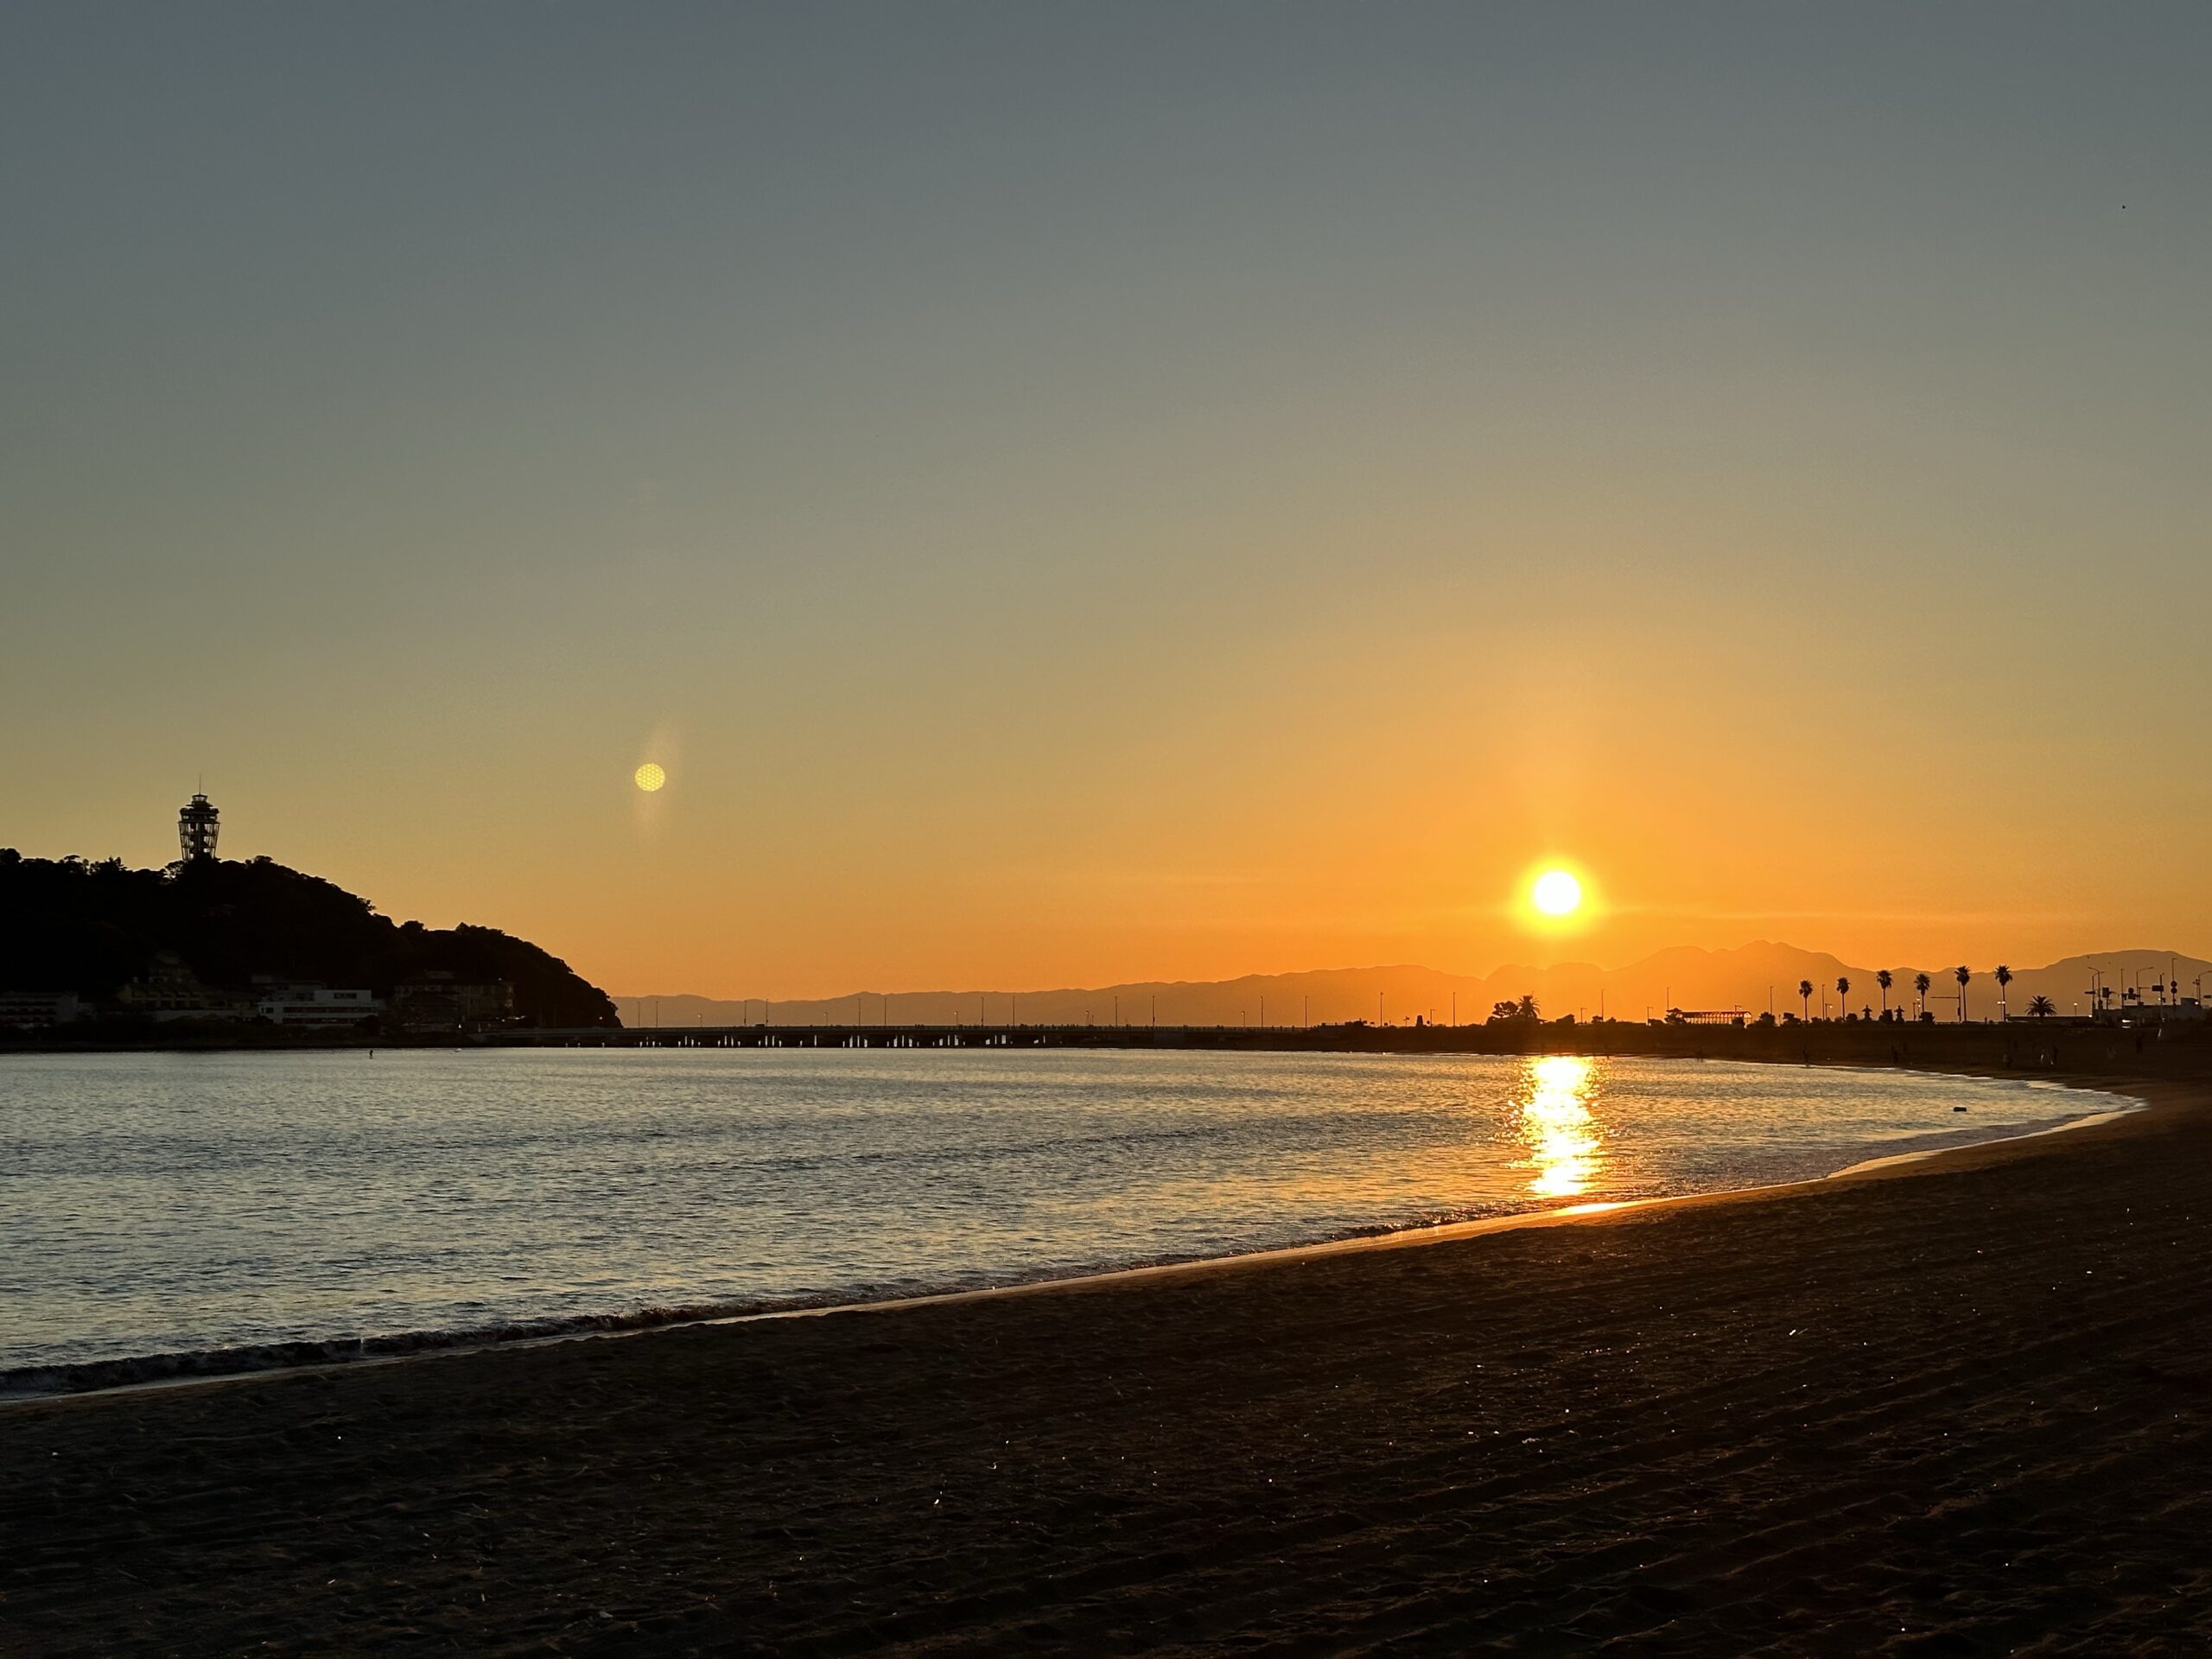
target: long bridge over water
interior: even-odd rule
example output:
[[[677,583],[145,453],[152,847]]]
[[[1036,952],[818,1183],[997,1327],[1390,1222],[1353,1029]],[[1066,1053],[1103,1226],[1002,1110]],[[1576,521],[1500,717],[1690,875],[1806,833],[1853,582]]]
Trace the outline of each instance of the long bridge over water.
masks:
[[[1942,1063],[1998,1070],[2055,1067],[2062,1059],[2093,1069],[2143,1033],[1989,1025],[1810,1024],[1742,1027],[1618,1020],[1587,1023],[1510,1021],[1475,1025],[1166,1026],[1132,1025],[766,1025],[517,1029],[465,1039],[470,1046],[626,1049],[967,1049],[1007,1052],[1020,1049],[1064,1049],[1522,1055],[1559,1053],[1878,1065]],[[2212,1028],[2177,1031],[2164,1047],[2212,1046]]]
[[[515,1029],[475,1039],[495,1046],[639,1049],[1091,1049],[1335,1052],[1516,1054],[1568,1051],[1592,1053],[1670,1053],[1714,1057],[1742,1047],[1746,1033],[1704,1027],[1607,1022],[1575,1027],[1519,1021],[1479,1025],[1204,1026],[1054,1024],[771,1025]]]

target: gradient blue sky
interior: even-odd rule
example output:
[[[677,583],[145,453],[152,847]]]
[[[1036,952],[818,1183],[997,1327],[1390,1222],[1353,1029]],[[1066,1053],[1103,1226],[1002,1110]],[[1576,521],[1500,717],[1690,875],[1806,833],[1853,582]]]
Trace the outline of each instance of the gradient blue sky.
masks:
[[[1418,958],[1448,969],[1778,936],[1865,959],[1976,959],[2212,942],[2207,664],[2212,13],[2202,7],[349,6],[11,6],[0,15],[1,844],[161,861],[196,776],[225,809],[227,852],[264,852],[365,891],[393,914],[490,921],[539,939],[613,988],[797,995],[963,982],[1027,986]],[[1531,941],[1511,897],[1535,861],[1580,868],[1600,901],[1581,936]],[[648,801],[627,780],[651,757],[672,781]]]

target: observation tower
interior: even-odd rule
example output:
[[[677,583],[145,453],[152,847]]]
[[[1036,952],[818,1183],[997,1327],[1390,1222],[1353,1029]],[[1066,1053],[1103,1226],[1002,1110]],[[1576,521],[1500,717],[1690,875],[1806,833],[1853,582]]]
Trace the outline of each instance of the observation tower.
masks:
[[[179,836],[183,856],[188,862],[214,859],[219,831],[219,811],[204,793],[196,793],[179,813]]]

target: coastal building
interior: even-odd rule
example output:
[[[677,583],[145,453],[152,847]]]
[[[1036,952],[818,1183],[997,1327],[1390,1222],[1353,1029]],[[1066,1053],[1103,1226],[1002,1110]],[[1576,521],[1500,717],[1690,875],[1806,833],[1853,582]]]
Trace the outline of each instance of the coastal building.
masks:
[[[386,1005],[365,988],[341,988],[312,985],[288,985],[259,990],[255,1005],[256,1015],[274,1024],[302,1027],[354,1028],[381,1015]]]
[[[461,1033],[496,1029],[514,1022],[512,985],[503,980],[475,984],[460,982],[448,973],[429,973],[396,987],[390,1000],[388,1026],[394,1030],[417,1033]]]
[[[73,992],[6,991],[0,993],[0,1027],[24,1029],[43,1029],[90,1017],[92,1010]]]
[[[179,837],[183,857],[188,863],[214,859],[219,832],[219,810],[204,794],[196,792],[179,813]]]
[[[116,998],[123,1012],[147,1016],[159,1021],[182,1020],[245,1020],[254,1017],[253,1000],[212,988],[200,982],[187,963],[175,952],[158,951],[144,976],[124,987]]]
[[[2207,1006],[2200,998],[2182,997],[2171,1001],[2156,1002],[2142,997],[2125,1003],[2114,1014],[2108,1010],[2107,1018],[2115,1018],[2121,1026],[2127,1027],[2204,1021],[2208,1016]]]

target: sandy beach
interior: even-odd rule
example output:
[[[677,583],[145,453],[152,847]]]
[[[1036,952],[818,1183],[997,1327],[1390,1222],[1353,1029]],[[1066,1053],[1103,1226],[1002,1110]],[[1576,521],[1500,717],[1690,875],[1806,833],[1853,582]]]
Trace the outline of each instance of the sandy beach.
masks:
[[[1443,1651],[2183,1653],[2212,1647],[2212,1088],[2181,1078],[2126,1084],[2152,1106],[2119,1121],[1792,1189],[1673,1204],[1410,1247],[1257,1261],[887,1312],[762,1321],[12,1407],[0,1413],[0,1648],[12,1653],[460,1650],[475,1652]]]

